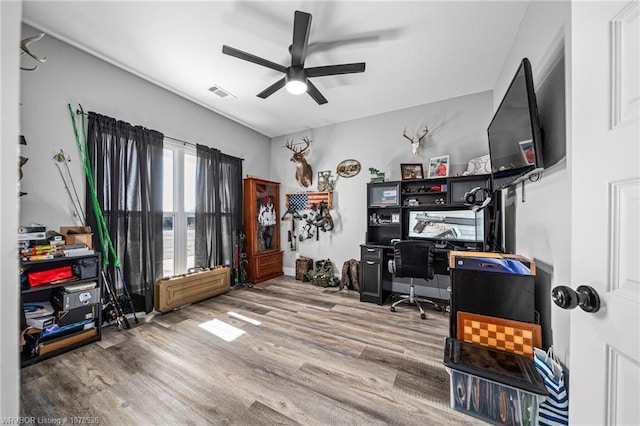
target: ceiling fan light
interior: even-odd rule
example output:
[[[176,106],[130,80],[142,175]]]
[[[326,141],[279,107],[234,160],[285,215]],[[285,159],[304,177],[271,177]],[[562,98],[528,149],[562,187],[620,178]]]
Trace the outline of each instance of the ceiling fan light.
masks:
[[[297,95],[305,93],[307,90],[307,86],[306,82],[299,80],[291,79],[286,83],[285,87],[288,92],[292,94],[296,94]]]

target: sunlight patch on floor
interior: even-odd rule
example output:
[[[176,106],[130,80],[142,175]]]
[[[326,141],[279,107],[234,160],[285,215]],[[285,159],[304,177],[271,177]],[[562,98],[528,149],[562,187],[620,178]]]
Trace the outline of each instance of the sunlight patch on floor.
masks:
[[[261,325],[261,322],[259,321],[245,316],[229,310],[228,315],[254,325]]]
[[[228,342],[231,342],[245,333],[245,331],[219,320],[214,319],[198,325],[204,329],[216,336]]]

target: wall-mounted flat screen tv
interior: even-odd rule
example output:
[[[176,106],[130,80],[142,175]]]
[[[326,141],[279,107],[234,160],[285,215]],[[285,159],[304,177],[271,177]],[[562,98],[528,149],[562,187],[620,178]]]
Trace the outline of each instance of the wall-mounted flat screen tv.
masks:
[[[408,234],[409,239],[425,239],[441,241],[474,242],[475,243],[484,241],[484,211],[482,210],[475,212],[469,209],[462,209],[458,210],[413,210],[409,211]]]
[[[542,134],[533,82],[531,66],[528,59],[524,57],[504,96],[488,128],[488,136],[491,166],[492,170],[492,184],[494,190],[499,190],[522,181],[540,174],[544,168],[542,156]]]

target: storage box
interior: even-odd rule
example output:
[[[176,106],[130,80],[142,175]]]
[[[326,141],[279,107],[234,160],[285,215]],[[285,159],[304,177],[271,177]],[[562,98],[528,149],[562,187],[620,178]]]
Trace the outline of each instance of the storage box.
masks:
[[[524,275],[536,275],[535,261],[520,255],[508,254],[489,252],[467,251],[451,251],[449,256],[451,269],[459,269],[476,270]]]
[[[34,287],[40,285],[47,284],[56,281],[70,279],[73,275],[71,266],[63,266],[65,267],[54,268],[41,271],[32,271],[27,273],[29,285],[30,287]]]
[[[548,394],[544,383],[531,359],[515,354],[460,341],[452,338],[446,338],[444,362],[450,377],[450,402],[452,408],[496,425],[537,425],[539,405],[545,400]]]
[[[74,264],[72,266],[73,274],[81,280],[97,278],[98,276],[98,266],[97,258],[84,258],[79,260]]]
[[[154,300],[154,306],[155,310],[164,313],[188,304],[196,302],[227,292],[230,288],[230,268],[226,267],[215,267],[215,268],[190,274],[159,280],[155,283]]]
[[[296,280],[300,280],[304,282],[308,282],[309,280],[307,276],[308,272],[313,269],[313,259],[308,257],[302,256],[296,259],[296,272],[295,274]]]
[[[51,305],[58,311],[64,311],[92,304],[98,303],[100,298],[100,288],[94,288],[86,290],[71,292],[66,291],[63,287],[52,291],[51,298]]]
[[[56,314],[56,323],[61,327],[75,323],[96,318],[97,316],[97,310],[98,304],[94,304],[86,305],[72,309],[59,311]]]
[[[68,227],[60,227],[60,232],[64,237],[66,244],[78,244],[82,243],[86,244],[89,249],[93,248],[92,247],[92,240],[93,234],[90,226],[72,226]]]
[[[55,316],[43,316],[45,317],[28,318],[27,317],[26,322],[29,327],[34,327],[39,329],[43,329],[48,326],[53,324],[55,320]]]

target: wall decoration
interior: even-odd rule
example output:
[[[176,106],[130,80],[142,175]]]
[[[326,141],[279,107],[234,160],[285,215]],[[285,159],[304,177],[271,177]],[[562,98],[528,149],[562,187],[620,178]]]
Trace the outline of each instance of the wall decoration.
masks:
[[[462,174],[467,175],[477,175],[490,174],[491,172],[490,158],[489,154],[481,156],[472,159],[468,161],[467,170]]]
[[[317,183],[318,191],[326,191],[331,192],[334,190],[335,182],[331,175],[331,171],[318,171],[318,179]]]
[[[370,183],[384,183],[385,179],[385,172],[381,172],[381,171],[375,168],[371,167],[369,170],[372,176],[371,177]]]
[[[424,177],[422,164],[418,163],[414,164],[415,163],[401,163],[401,174],[402,180],[406,180],[423,179]]]
[[[444,156],[430,158],[429,162],[428,177],[431,178],[447,177],[449,174],[449,154]]]
[[[26,54],[35,60],[41,63],[46,63],[46,57],[41,57],[36,54],[30,49],[29,45],[34,42],[41,40],[45,36],[44,32],[39,34],[31,37],[26,38],[21,41],[20,47],[22,51],[20,55]],[[27,71],[34,71],[38,68],[38,64],[30,68],[21,66],[20,69]]]
[[[429,131],[426,125],[423,131],[424,132],[417,140],[415,137],[411,138],[406,134],[406,127],[403,132],[403,136],[411,142],[412,150],[413,155],[417,155],[418,152],[420,147],[420,143],[427,135]]]
[[[523,159],[528,165],[535,164],[535,154],[533,140],[527,140],[518,142],[520,147],[520,149]]]
[[[303,137],[302,140],[305,145],[305,147],[301,149],[295,147],[301,144],[294,144],[292,139],[286,143],[285,147],[294,152],[290,160],[295,163],[296,169],[295,177],[299,184],[304,187],[309,187],[312,183],[312,169],[304,157],[308,154],[308,148],[313,141],[307,137]]]
[[[360,172],[361,168],[361,164],[357,160],[353,159],[348,159],[339,163],[336,169],[337,176],[348,178],[356,176]]]

